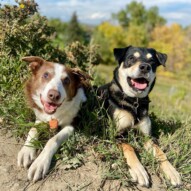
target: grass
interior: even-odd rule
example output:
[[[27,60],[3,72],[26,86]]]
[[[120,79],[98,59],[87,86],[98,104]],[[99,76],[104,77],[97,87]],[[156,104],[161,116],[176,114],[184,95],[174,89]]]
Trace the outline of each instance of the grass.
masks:
[[[106,114],[101,103],[98,108],[94,108],[92,103],[97,102],[92,95],[93,91],[89,96],[88,102],[84,105],[80,114],[80,122],[78,126],[78,130],[67,142],[63,143],[59,151],[55,156],[54,160],[62,160],[65,169],[75,169],[82,165],[87,159],[87,155],[94,155],[95,164],[102,164],[102,180],[119,180],[122,186],[126,188],[136,188],[136,184],[131,183],[127,165],[117,144],[121,141],[127,142],[134,146],[142,163],[146,168],[150,174],[154,173],[164,177],[159,171],[158,164],[152,156],[144,151],[143,143],[147,139],[142,136],[140,132],[132,129],[123,137],[119,139],[115,139],[114,123],[105,117]],[[169,78],[162,76],[158,76],[156,85],[150,96],[151,100],[150,111],[153,128],[153,133],[158,139],[160,145],[167,155],[169,159],[181,174],[183,182],[183,186],[177,190],[190,190],[191,181],[191,142],[191,96],[190,85],[188,80],[173,77]],[[22,92],[23,86],[23,82],[27,76],[27,65],[17,60],[5,59],[1,60],[0,71],[1,76],[0,83],[1,87],[0,98],[1,105],[0,110],[0,116],[3,120],[2,128],[12,131],[15,137],[19,140],[25,138],[30,127],[34,126],[34,115],[27,107],[24,101]],[[109,82],[112,78],[112,73],[115,66],[103,66],[101,65],[96,68],[96,84],[102,84],[104,79]],[[40,141],[34,142],[34,146],[41,150],[49,137],[54,136],[48,130],[47,124],[39,124],[38,129],[41,137]],[[163,182],[166,186],[167,190],[175,190],[170,185],[168,180],[162,178]]]

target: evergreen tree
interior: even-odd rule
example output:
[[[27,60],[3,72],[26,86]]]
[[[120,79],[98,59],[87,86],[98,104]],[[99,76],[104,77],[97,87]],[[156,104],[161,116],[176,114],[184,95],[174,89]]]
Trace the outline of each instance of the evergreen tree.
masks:
[[[84,36],[86,35],[84,35],[85,33],[79,24],[76,12],[74,12],[72,16],[70,21],[69,21],[66,33],[66,42],[69,44],[73,42],[78,41],[84,43],[84,39],[85,41]]]

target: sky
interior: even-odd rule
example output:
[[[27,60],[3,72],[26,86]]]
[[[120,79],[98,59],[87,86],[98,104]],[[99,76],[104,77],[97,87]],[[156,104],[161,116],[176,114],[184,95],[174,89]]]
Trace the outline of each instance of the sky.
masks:
[[[69,21],[74,11],[76,11],[78,18],[80,22],[93,25],[97,25],[106,20],[107,21],[111,20],[111,14],[116,13],[120,10],[125,8],[126,4],[130,3],[132,0],[36,0],[39,6],[39,12],[48,18],[59,18],[63,21]],[[157,6],[159,9],[159,14],[167,20],[167,24],[178,23],[182,25],[182,26],[186,26],[191,24],[191,0],[137,0],[138,2],[142,2],[146,8],[150,8],[152,6]],[[14,1],[12,0],[0,0],[1,4],[6,2],[11,3]]]

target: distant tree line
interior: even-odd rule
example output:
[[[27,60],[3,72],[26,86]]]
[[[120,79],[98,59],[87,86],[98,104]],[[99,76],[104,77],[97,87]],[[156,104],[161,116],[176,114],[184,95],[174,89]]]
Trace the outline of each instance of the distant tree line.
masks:
[[[73,14],[70,21],[66,23],[61,21],[57,19],[53,19],[49,21],[50,26],[56,27],[56,37],[54,41],[59,46],[63,47],[67,44],[77,40],[87,45],[91,42],[99,45],[100,49],[100,54],[102,58],[102,64],[114,64],[113,49],[115,47],[124,47],[130,45],[151,47],[155,48],[159,51],[164,52],[168,54],[168,60],[167,67],[169,71],[175,72],[184,69],[187,65],[191,63],[191,37],[190,35],[191,27],[184,28],[180,25],[175,23],[170,26],[166,25],[166,19],[160,16],[159,12],[158,7],[154,6],[146,9],[142,2],[132,1],[123,9],[116,13],[112,15],[113,22],[108,22],[106,21],[94,27],[79,23],[76,12]]]
[[[0,32],[0,62],[6,61],[6,62],[13,58],[15,60],[19,60],[23,56],[40,56],[45,59],[70,65],[71,66],[80,68],[85,71],[88,71],[92,66],[100,63],[100,56],[97,50],[97,46],[93,44],[89,44],[88,36],[88,32],[82,28],[77,19],[77,15],[74,13],[69,23],[64,23],[57,19],[51,20],[47,20],[47,18],[40,15],[38,11],[38,7],[37,3],[33,0],[29,1],[27,0],[23,0],[19,1],[15,0],[16,5],[6,5],[0,6],[0,26],[2,30]]]
[[[38,13],[37,5],[35,1],[29,1],[23,0],[18,2],[18,6],[8,6],[0,7],[1,23],[2,33],[0,33],[0,50],[13,55],[17,55],[20,52],[24,52],[28,54],[38,54],[55,59],[64,61],[66,58],[66,52],[64,50],[74,42],[79,41],[83,47],[90,47],[94,44],[99,46],[99,53],[102,59],[101,63],[109,65],[114,63],[113,48],[118,47],[124,47],[129,45],[151,47],[155,48],[159,51],[167,53],[168,57],[167,67],[168,71],[174,72],[185,69],[191,62],[191,26],[184,28],[176,23],[168,26],[164,17],[160,16],[158,8],[155,6],[146,9],[142,2],[133,1],[126,5],[126,7],[118,12],[112,15],[112,22],[105,21],[96,26],[92,26],[80,23],[79,22],[76,12],[74,12],[69,22],[65,22],[58,19],[47,19]],[[14,48],[16,44],[18,48]]]

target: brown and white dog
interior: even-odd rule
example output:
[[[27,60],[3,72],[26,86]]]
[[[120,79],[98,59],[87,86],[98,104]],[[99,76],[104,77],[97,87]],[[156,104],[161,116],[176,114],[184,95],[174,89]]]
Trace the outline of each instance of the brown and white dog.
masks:
[[[156,73],[157,67],[161,65],[165,66],[165,63],[167,59],[167,55],[150,48],[146,48],[129,46],[125,48],[114,48],[114,55],[119,65],[115,68],[113,80],[109,83],[103,86],[98,89],[98,93],[100,97],[104,99],[106,107],[112,119],[116,122],[116,126],[118,134],[121,134],[129,128],[138,128],[143,134],[147,136],[151,136],[151,122],[148,114],[149,106],[149,98],[148,96],[154,86],[156,78]],[[149,186],[149,177],[146,170],[142,165],[137,157],[135,152],[131,145],[123,143],[121,146],[129,167],[129,171],[134,181],[138,182],[141,186]],[[171,181],[172,185],[177,186],[181,184],[181,179],[179,174],[173,166],[171,165],[163,151],[150,139],[145,145],[146,150],[150,151],[154,155],[160,163],[160,167],[166,176]]]
[[[32,56],[28,57],[24,57],[22,60],[30,63],[30,68],[32,72],[32,76],[30,78],[26,83],[26,95],[28,102],[30,106],[33,110],[36,116],[36,123],[44,122],[48,122],[52,119],[58,120],[58,125],[61,126],[61,131],[59,132],[49,140],[40,154],[36,159],[36,149],[33,147],[32,142],[33,140],[38,139],[37,128],[31,128],[28,134],[27,140],[22,148],[18,154],[18,166],[22,167],[27,168],[29,167],[28,174],[28,179],[34,182],[42,178],[47,174],[50,167],[51,161],[53,156],[63,141],[65,141],[69,136],[73,134],[74,128],[71,124],[78,113],[80,109],[81,104],[86,101],[86,97],[84,91],[84,87],[87,83],[90,78],[88,75],[76,69],[72,69],[63,65],[46,61],[39,57]]]

